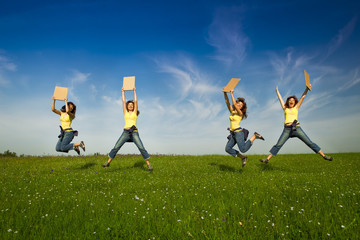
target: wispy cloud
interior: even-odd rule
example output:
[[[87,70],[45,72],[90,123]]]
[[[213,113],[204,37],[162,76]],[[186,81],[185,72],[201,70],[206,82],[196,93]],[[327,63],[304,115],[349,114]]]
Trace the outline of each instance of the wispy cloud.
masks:
[[[250,40],[247,35],[243,32],[242,18],[244,11],[244,7],[233,7],[229,8],[221,8],[216,11],[213,21],[210,25],[208,29],[208,33],[207,42],[217,50],[213,58],[222,62],[229,66],[232,64],[241,62],[246,56],[246,51],[250,44]]]
[[[121,106],[122,106],[122,101],[121,97],[119,98],[113,98],[109,96],[102,96],[102,99],[106,102],[111,104],[115,104]]]
[[[352,75],[347,78],[347,79],[351,79],[350,80],[346,82],[341,86],[338,89],[338,91],[342,91],[347,90],[351,88],[360,83],[359,68],[357,68],[352,72],[354,73],[349,73]]]
[[[164,86],[165,89],[171,91],[173,98],[163,100],[163,96],[157,96],[145,98],[138,96],[141,115],[139,119],[139,124],[142,134],[151,136],[153,145],[164,146],[156,151],[163,152],[183,152],[191,154],[208,153],[213,153],[211,149],[198,149],[188,145],[199,143],[197,142],[201,141],[203,146],[209,146],[220,141],[220,145],[217,146],[221,152],[225,140],[217,136],[226,134],[227,115],[223,116],[224,106],[221,89],[206,72],[196,65],[196,61],[183,54],[177,54],[172,56],[160,57],[154,59],[160,73],[164,74],[169,79]]]
[[[73,70],[72,72],[71,81],[73,84],[82,83],[86,82],[91,74],[92,73],[83,73],[77,70]]]
[[[355,17],[351,19],[349,23],[345,24],[347,25],[338,31],[340,32],[332,39],[328,45],[328,48],[326,57],[330,56],[332,54],[343,44],[345,40],[347,40],[352,33],[354,31],[357,20],[357,17]]]
[[[213,83],[212,78],[200,70],[194,62],[188,57],[181,55],[177,55],[170,61],[164,58],[155,60],[156,63],[160,72],[166,73],[170,75],[172,80],[168,82],[169,86],[174,90],[174,92],[180,96],[179,101],[181,101],[188,97],[197,98],[203,98],[209,95],[219,92],[220,87]]]
[[[75,89],[77,85],[82,84],[88,81],[90,76],[91,76],[91,73],[83,73],[77,70],[72,70],[72,74],[70,78],[69,96],[70,95],[76,102],[79,102],[79,98],[75,93]]]
[[[2,56],[0,54],[0,70],[15,71],[17,68],[17,66],[7,58],[8,57]]]
[[[8,72],[13,72],[17,70],[17,65],[11,61],[8,57],[4,56],[5,55],[0,55],[0,86],[6,86],[10,84],[10,81],[6,78],[5,73]],[[0,53],[1,54],[1,51]]]
[[[280,54],[273,52],[269,53],[270,60],[270,64],[273,66],[274,70],[278,76],[279,84],[287,85],[293,82],[293,80],[298,79],[303,70],[307,67],[313,58],[313,56],[309,56],[305,54],[298,54],[293,47],[288,47],[284,53]]]

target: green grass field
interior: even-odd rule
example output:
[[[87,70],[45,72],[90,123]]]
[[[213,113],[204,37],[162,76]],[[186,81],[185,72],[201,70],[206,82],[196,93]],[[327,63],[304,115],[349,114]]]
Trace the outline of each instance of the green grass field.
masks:
[[[107,156],[65,157],[0,157],[0,181],[1,185],[0,206],[0,239],[208,239],[360,239],[360,153],[345,153],[330,155],[334,157],[334,162],[329,162],[314,154],[279,155],[266,165],[257,161],[262,156],[250,155],[247,166],[242,170],[240,160],[229,156],[216,155],[202,156],[152,156],[151,161],[155,171],[149,173],[140,155],[117,156],[109,168],[104,169],[100,166],[106,161]]]

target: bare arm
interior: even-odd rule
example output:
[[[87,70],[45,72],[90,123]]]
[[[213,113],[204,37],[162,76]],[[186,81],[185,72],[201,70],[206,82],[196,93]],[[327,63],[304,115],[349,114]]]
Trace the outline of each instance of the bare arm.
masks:
[[[233,94],[234,90],[232,90],[230,91],[233,105],[235,108],[235,109],[240,116],[243,116],[243,114],[240,108],[237,106],[235,98]]]
[[[299,100],[299,101],[295,107],[298,109],[299,109],[303,101],[306,96],[309,89],[309,88],[306,87],[305,91],[304,92]],[[310,86],[311,88],[311,85]]]
[[[72,119],[75,118],[75,115],[72,113],[71,112],[68,105],[67,100],[67,98],[64,99],[65,103],[65,110],[66,112]]]
[[[137,97],[136,93],[136,89],[135,86],[133,90],[134,92],[134,111],[137,115],[138,108]]]
[[[59,110],[55,109],[55,101],[56,101],[54,96],[51,98],[53,99],[52,108],[51,108],[53,112],[59,115],[61,115],[61,112]]]
[[[230,113],[232,113],[233,109],[229,101],[228,96],[226,92],[224,92],[224,96],[227,107]]]
[[[122,99],[123,113],[125,114],[127,111],[126,107],[125,92],[123,88],[122,89]]]
[[[278,89],[278,85],[276,88],[276,92],[279,100],[282,108],[285,109],[285,104],[280,93]]]

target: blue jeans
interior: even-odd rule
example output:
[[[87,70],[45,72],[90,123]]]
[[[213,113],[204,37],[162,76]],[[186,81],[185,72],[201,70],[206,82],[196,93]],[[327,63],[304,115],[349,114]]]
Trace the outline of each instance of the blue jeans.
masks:
[[[138,132],[135,131],[131,133],[128,131],[124,130],[122,134],[116,143],[114,147],[110,152],[109,154],[108,154],[111,159],[114,159],[117,153],[120,149],[127,141],[132,140],[135,144],[139,150],[142,156],[145,160],[149,159],[150,157],[147,151],[146,151],[140,138]]]
[[[74,133],[72,131],[70,132],[65,132],[63,138],[61,139],[60,137],[56,145],[56,151],[59,152],[66,152],[66,154],[69,150],[73,150],[74,148],[74,144],[71,143],[74,137]]]
[[[297,137],[298,138],[301,140],[308,146],[316,153],[319,153],[320,149],[320,147],[316,144],[310,140],[310,139],[305,133],[300,126],[296,126],[296,131],[293,131],[291,127],[284,127],[284,129],[277,143],[271,148],[270,153],[275,157],[281,148],[289,138]]]
[[[239,152],[240,151],[238,151],[232,148],[235,146],[236,143],[238,146],[239,150],[243,153],[247,152],[251,147],[252,146],[252,142],[249,140],[248,139],[245,143],[244,136],[244,135],[243,131],[239,131],[232,134],[231,137],[227,143],[225,149],[226,152],[235,157],[236,157]]]

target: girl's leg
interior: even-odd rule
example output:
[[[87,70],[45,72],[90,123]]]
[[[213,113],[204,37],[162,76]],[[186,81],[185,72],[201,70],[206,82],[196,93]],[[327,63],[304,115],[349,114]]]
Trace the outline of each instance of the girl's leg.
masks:
[[[74,148],[76,148],[80,147],[84,150],[82,151],[85,151],[85,143],[82,141],[78,143],[74,143]]]
[[[264,140],[264,139],[261,134],[260,134],[256,132],[255,132],[251,138],[250,139],[251,142],[254,142],[256,140],[254,139],[259,139]]]
[[[57,143],[56,146],[56,150],[57,152],[61,152],[61,138],[59,138]]]
[[[145,161],[146,160],[150,158],[150,157],[148,153],[144,147],[142,142],[140,138],[138,133],[133,131],[132,136],[133,141],[139,150],[141,154]]]
[[[319,146],[310,140],[310,139],[302,129],[301,127],[298,127],[296,132],[295,135],[296,136],[300,139],[316,153],[320,154],[325,160],[332,161],[333,159],[332,157],[328,156],[327,156],[321,151]]]
[[[115,145],[108,155],[109,157],[108,161],[104,164],[101,166],[105,167],[109,167],[111,162],[113,158],[114,159],[117,153],[124,144],[126,142],[130,139],[130,135],[127,131],[123,131],[122,135],[120,136]]]
[[[281,148],[289,138],[291,133],[291,128],[284,128],[284,129],[278,140],[278,142],[274,145],[270,151],[270,152],[272,156],[276,156],[279,151]]]
[[[68,152],[69,150],[73,150],[74,148],[74,144],[71,143],[71,142],[74,137],[74,136],[73,132],[65,132],[64,136],[61,142],[60,148],[62,152]]]
[[[297,130],[293,132],[294,136],[298,137],[301,141],[302,141],[316,153],[319,153],[320,151],[320,147],[316,144],[310,140],[310,139],[302,129],[301,127],[297,127],[296,129]]]
[[[237,142],[233,134],[227,143],[225,149],[225,151],[234,157],[238,157],[242,159],[242,167],[244,167],[245,166],[247,161],[247,157],[243,155],[238,151],[234,149],[233,148]]]
[[[138,132],[134,132],[133,131],[132,136],[133,141],[138,148],[143,157],[146,162],[149,171],[152,171],[153,169],[149,161],[150,156],[144,147],[142,142],[139,136]]]
[[[267,158],[258,160],[261,162],[268,163],[270,159],[274,156],[276,156],[279,151],[281,148],[289,138],[291,133],[291,128],[284,128],[282,133],[279,138],[277,143],[271,148],[270,153]]]
[[[331,161],[334,159],[330,156],[325,155],[320,149],[319,154],[326,160]]]
[[[231,136],[229,140],[226,145],[225,150],[226,152],[234,157],[235,157],[240,153],[236,150],[232,148],[235,146],[236,142],[235,138],[233,137],[235,136]]]
[[[241,131],[235,133],[235,137],[238,147],[240,151],[240,152],[244,153],[248,151],[251,147],[252,146],[252,142],[251,140],[247,140],[245,143],[244,137],[244,133]]]

